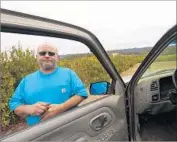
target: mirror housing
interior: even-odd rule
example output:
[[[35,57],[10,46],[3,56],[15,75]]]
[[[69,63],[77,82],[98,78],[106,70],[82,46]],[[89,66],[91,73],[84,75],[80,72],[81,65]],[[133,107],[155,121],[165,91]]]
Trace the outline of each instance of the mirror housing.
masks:
[[[112,91],[111,86],[111,84],[110,83],[105,81],[100,81],[102,82],[95,82],[90,84],[90,88],[89,91],[91,95],[100,95],[111,94],[111,89]]]

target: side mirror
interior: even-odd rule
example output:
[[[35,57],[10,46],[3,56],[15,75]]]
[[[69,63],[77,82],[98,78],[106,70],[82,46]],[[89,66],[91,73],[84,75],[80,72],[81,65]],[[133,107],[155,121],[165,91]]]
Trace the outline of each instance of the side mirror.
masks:
[[[102,82],[95,82],[90,84],[90,89],[89,90],[91,95],[99,95],[110,94],[111,86],[112,85],[108,82],[104,81]]]

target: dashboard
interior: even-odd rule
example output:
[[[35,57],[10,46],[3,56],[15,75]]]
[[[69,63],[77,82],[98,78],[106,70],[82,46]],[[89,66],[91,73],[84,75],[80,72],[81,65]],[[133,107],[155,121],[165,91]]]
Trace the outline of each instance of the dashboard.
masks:
[[[135,91],[135,98],[134,96],[135,102],[135,108],[137,113],[140,114],[144,113],[155,114],[163,112],[167,112],[172,110],[176,108],[177,106],[176,104],[177,100],[177,88],[175,87],[174,78],[174,70],[170,70],[168,71],[163,73],[157,74],[152,75],[148,77],[144,77],[137,85]]]

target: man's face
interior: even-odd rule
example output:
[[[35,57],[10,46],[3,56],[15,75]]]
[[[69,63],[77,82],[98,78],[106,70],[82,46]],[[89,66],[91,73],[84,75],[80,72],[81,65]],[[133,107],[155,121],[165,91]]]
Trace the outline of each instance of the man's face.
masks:
[[[55,69],[57,66],[58,56],[57,49],[54,47],[50,45],[44,44],[45,45],[41,45],[38,49],[37,60],[40,67],[41,68],[43,69],[41,70],[48,71]]]

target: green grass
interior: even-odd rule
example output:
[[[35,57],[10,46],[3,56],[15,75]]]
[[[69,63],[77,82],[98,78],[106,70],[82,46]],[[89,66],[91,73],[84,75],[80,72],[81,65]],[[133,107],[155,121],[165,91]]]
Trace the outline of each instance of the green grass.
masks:
[[[165,55],[159,56],[159,59],[158,57],[156,61],[176,61],[177,59],[177,58],[176,54],[172,54],[170,55]]]
[[[176,66],[176,61],[165,61],[163,62],[155,62],[150,66],[146,72],[153,72],[159,70],[172,69],[176,68],[177,64]]]
[[[142,77],[148,76],[147,75],[152,73],[155,72],[162,71],[168,69],[166,70],[171,69],[176,69],[177,64],[176,66],[177,61],[176,63],[176,61],[167,61],[163,62],[154,62],[146,71],[143,75]],[[146,78],[141,78],[138,83],[139,84],[141,82],[146,80]],[[149,79],[152,77],[150,76],[147,78]],[[152,78],[154,78],[153,76]]]

